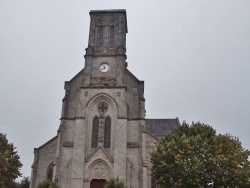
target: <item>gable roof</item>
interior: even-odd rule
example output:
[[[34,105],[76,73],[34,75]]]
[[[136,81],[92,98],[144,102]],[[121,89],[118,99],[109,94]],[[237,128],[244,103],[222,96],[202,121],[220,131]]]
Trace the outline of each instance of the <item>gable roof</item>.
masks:
[[[179,125],[179,119],[177,118],[173,119],[145,119],[145,122],[146,130],[151,133],[157,137],[162,136],[167,133],[171,131]]]
[[[38,148],[34,148],[39,150],[45,147],[54,141],[57,140],[57,135],[42,145]]]

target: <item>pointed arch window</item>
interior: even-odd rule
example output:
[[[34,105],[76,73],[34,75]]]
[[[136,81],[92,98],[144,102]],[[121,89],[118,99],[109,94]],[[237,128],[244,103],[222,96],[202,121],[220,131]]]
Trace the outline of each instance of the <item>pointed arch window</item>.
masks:
[[[100,24],[99,29],[98,42],[99,46],[102,46],[103,44],[103,25],[101,25]]]
[[[114,32],[115,28],[114,25],[111,25],[110,30],[110,47],[114,47]]]
[[[110,148],[110,144],[111,130],[111,120],[108,116],[105,120],[104,135],[104,148]]]
[[[92,137],[91,146],[92,148],[96,148],[98,145],[98,135],[99,125],[99,121],[98,117],[96,117],[93,119],[92,132]]]
[[[50,163],[50,164],[47,169],[47,180],[48,180],[52,181],[53,177],[53,163]]]

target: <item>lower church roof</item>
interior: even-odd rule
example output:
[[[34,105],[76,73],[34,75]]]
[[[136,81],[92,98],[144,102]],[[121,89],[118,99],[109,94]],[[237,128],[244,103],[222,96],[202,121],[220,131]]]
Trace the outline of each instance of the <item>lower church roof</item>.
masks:
[[[179,119],[177,118],[173,118],[175,119],[145,119],[146,130],[148,131],[157,137],[158,137],[162,136],[171,131],[179,125]]]

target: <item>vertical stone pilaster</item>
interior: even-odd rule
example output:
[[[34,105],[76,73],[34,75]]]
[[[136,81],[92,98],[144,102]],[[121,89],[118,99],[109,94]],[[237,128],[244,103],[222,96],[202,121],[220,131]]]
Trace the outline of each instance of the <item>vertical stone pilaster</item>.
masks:
[[[89,86],[91,78],[92,66],[92,56],[86,56],[85,59],[85,69],[84,71],[85,75],[84,86]]]
[[[33,171],[33,167],[30,168],[32,168],[31,171],[31,175],[29,188],[33,188],[33,185],[32,187],[34,180],[33,182],[34,175]]]
[[[120,86],[124,86],[124,80],[125,64],[125,59],[124,57],[120,55],[121,56],[117,56],[117,85]]]
[[[126,31],[127,33],[126,28],[126,23],[125,16],[123,15],[119,15],[119,21],[118,25],[119,24],[118,39],[118,46],[126,47],[126,42],[125,44],[126,40]]]
[[[57,168],[59,157],[60,148],[61,140],[61,132],[60,128],[61,130],[61,126],[60,124],[57,134],[57,140],[58,138],[57,143],[56,154],[55,158],[55,162],[53,176],[53,181],[57,181],[58,179],[57,172]]]
[[[147,188],[147,167],[144,167],[143,165],[143,180],[142,185],[143,183],[143,188]]]
[[[88,46],[94,46],[95,44],[95,19],[94,19],[91,17],[90,23],[89,36]]]
[[[74,144],[72,158],[71,174],[70,183],[70,187],[75,188],[82,188],[83,186],[84,163],[85,149],[85,142],[86,138],[84,122],[83,119],[76,119],[75,122],[74,142]]]
[[[146,136],[145,121],[143,121],[142,123],[141,121],[142,133],[142,169],[143,167],[142,172],[143,172],[142,177],[142,182],[143,188],[147,188],[147,164],[146,149]]]
[[[37,172],[37,168],[39,157],[39,152],[38,148],[34,148],[34,161],[32,165],[32,171],[30,184],[30,188],[35,188],[36,182]]]
[[[130,162],[128,160],[127,162],[127,177],[126,181],[127,179],[126,184],[127,182],[126,187],[129,188],[131,187],[131,168],[132,166]]]
[[[126,157],[127,149],[127,119],[118,119],[117,122],[115,130],[115,135],[114,158],[114,178],[118,177],[119,175],[119,178],[124,180],[126,183],[126,173],[127,161]]]

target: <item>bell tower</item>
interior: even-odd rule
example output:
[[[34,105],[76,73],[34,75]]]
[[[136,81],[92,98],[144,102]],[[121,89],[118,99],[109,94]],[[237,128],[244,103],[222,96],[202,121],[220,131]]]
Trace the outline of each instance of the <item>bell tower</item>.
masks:
[[[94,10],[90,11],[90,25],[88,47],[86,48],[85,63],[85,70],[88,75],[84,83],[84,86],[111,87],[124,86],[124,74],[126,66],[126,40],[127,26],[126,11],[122,9],[120,10]]]

